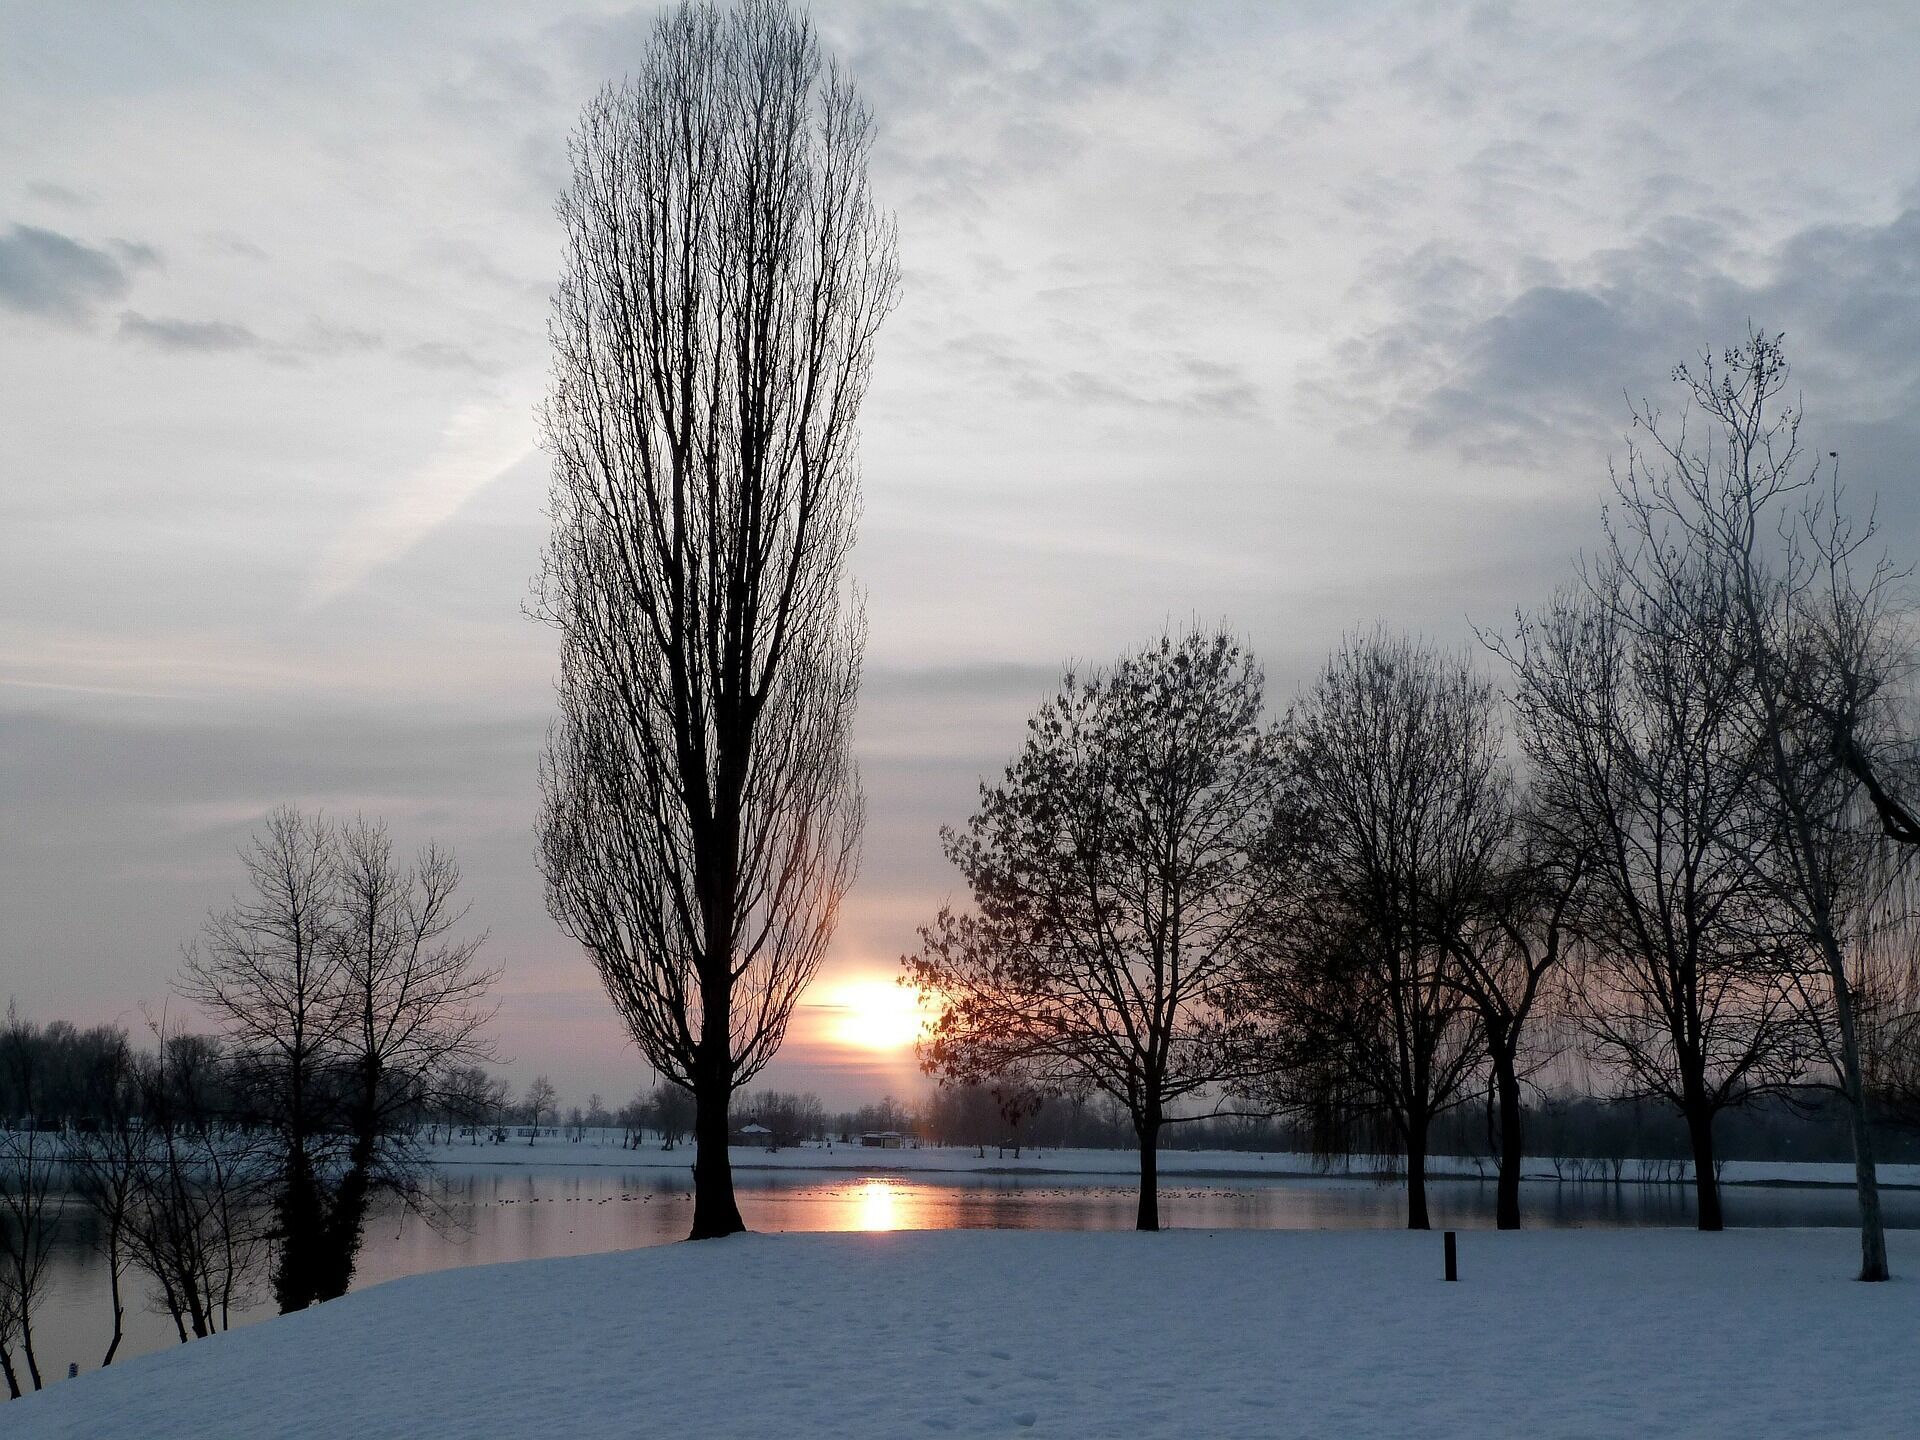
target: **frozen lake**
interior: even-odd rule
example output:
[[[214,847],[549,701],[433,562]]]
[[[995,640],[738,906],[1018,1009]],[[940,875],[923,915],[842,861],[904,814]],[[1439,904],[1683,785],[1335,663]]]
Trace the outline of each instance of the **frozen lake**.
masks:
[[[387,1214],[370,1224],[362,1254],[358,1285],[452,1267],[629,1249],[683,1239],[692,1218],[689,1173],[656,1162],[644,1166],[447,1163],[436,1188],[449,1223],[436,1229],[416,1217]],[[888,1173],[743,1168],[735,1173],[740,1205],[748,1227],[764,1232],[959,1229],[1115,1230],[1132,1227],[1136,1192],[1118,1176],[1066,1174]],[[1403,1188],[1364,1177],[1171,1177],[1160,1188],[1163,1225],[1202,1229],[1317,1229],[1396,1228],[1404,1223]],[[52,1293],[35,1327],[43,1374],[64,1376],[70,1361],[94,1369],[105,1347],[110,1322],[104,1265],[93,1247],[88,1215],[70,1210],[59,1239]],[[1681,1185],[1527,1182],[1522,1195],[1529,1227],[1691,1226],[1691,1190]],[[1852,1192],[1842,1188],[1730,1186],[1724,1194],[1730,1226],[1846,1226],[1853,1222]],[[1495,1189],[1490,1181],[1435,1178],[1428,1183],[1434,1228],[1491,1228]],[[177,1343],[170,1319],[131,1294],[122,1357]],[[1920,1191],[1892,1190],[1885,1195],[1889,1225],[1920,1229]],[[244,1312],[248,1322],[272,1315],[270,1303]]]

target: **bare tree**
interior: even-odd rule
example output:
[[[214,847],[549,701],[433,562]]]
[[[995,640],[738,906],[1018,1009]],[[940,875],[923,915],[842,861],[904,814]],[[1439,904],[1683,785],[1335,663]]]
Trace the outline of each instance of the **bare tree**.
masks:
[[[1560,850],[1585,857],[1589,876],[1577,922],[1585,938],[1570,993],[1597,1058],[1618,1066],[1630,1093],[1658,1096],[1677,1108],[1689,1132],[1701,1229],[1723,1227],[1712,1127],[1718,1113],[1789,1085],[1800,1070],[1805,1038],[1781,970],[1779,924],[1759,873],[1769,836],[1751,801],[1764,780],[1761,754],[1747,720],[1747,674],[1723,576],[1684,557],[1654,555],[1609,530],[1609,547],[1575,586],[1519,625],[1514,637],[1493,642],[1513,667],[1520,740],[1531,762],[1535,811]]]
[[[180,989],[218,1023],[257,1120],[275,1135],[276,1298],[284,1312],[338,1296],[350,1283],[370,1198],[383,1191],[424,1209],[413,1124],[451,1068],[489,1054],[480,1030],[493,1013],[482,1002],[495,973],[476,968],[483,937],[453,938],[466,912],[454,900],[460,873],[452,855],[429,844],[410,868],[396,863],[385,827],[362,819],[342,829],[282,806],[243,854],[252,894],[210,918],[201,942],[189,949]]]
[[[672,1150],[692,1127],[695,1116],[694,1100],[683,1087],[672,1083],[664,1083],[655,1087],[647,1103],[646,1112],[653,1126],[661,1135],[663,1150]]]
[[[1157,1152],[1163,1126],[1179,1119],[1177,1103],[1242,1073],[1222,993],[1254,940],[1278,885],[1291,820],[1274,731],[1261,722],[1262,675],[1249,654],[1228,634],[1196,634],[1162,641],[1082,680],[1071,675],[1029,722],[1026,746],[997,786],[982,786],[979,808],[964,831],[943,830],[944,849],[972,888],[973,912],[945,911],[921,932],[921,951],[904,961],[905,979],[941,1008],[921,1051],[926,1068],[950,1084],[997,1082],[1002,1094],[1101,1091],[1125,1107],[1141,1150],[1138,1229],[1158,1229]]]
[[[20,1341],[22,1316],[21,1307],[11,1285],[0,1282],[0,1375],[4,1375],[10,1399],[20,1399],[23,1393],[14,1355]]]
[[[344,1022],[340,1031],[343,1126],[347,1140],[344,1168],[331,1188],[313,1297],[322,1301],[344,1294],[351,1283],[370,1199],[377,1192],[391,1193],[418,1210],[425,1204],[414,1120],[431,1106],[452,1070],[493,1056],[483,1030],[495,1012],[484,1000],[499,972],[476,965],[485,934],[456,939],[452,933],[465,919],[466,909],[454,900],[461,874],[454,855],[429,843],[409,869],[395,861],[385,825],[360,819],[337,834],[337,915],[330,929],[339,952]]]
[[[1634,551],[1622,574],[1656,603],[1673,590],[1672,569],[1694,564],[1726,594],[1716,611],[1732,629],[1746,727],[1754,740],[1766,843],[1757,875],[1790,927],[1787,971],[1804,1003],[1811,1033],[1849,1115],[1860,1214],[1863,1281],[1888,1277],[1871,1123],[1847,945],[1851,909],[1871,906],[1872,838],[1859,822],[1861,779],[1873,780],[1871,723],[1902,666],[1888,612],[1884,563],[1857,586],[1852,561],[1867,537],[1850,529],[1836,488],[1823,487],[1821,462],[1803,452],[1800,410],[1785,394],[1789,376],[1781,337],[1753,329],[1741,346],[1675,369],[1689,409],[1677,425],[1644,404],[1634,412],[1635,428],[1647,440],[1633,447],[1616,484],[1621,529]],[[1868,790],[1885,821],[1890,803]]]
[[[46,1132],[47,1118],[38,1112],[40,1051],[32,1023],[21,1017],[11,999],[0,1032],[0,1067],[4,1067],[7,1090],[25,1105],[23,1128],[0,1131],[0,1364],[14,1399],[23,1391],[12,1355],[16,1346],[33,1390],[42,1388],[34,1337],[35,1309],[43,1294],[60,1216],[52,1188],[59,1158],[56,1136]]]
[[[541,1115],[557,1111],[558,1092],[547,1076],[539,1075],[529,1084],[523,1103],[529,1115],[529,1146],[537,1138]]]
[[[469,1129],[478,1143],[481,1129],[492,1122],[505,1102],[505,1082],[492,1077],[480,1064],[452,1064],[438,1085],[434,1105],[447,1127],[447,1141],[452,1144],[458,1129]]]
[[[111,1366],[123,1341],[125,1309],[122,1284],[133,1259],[128,1236],[134,1219],[146,1149],[137,1116],[137,1084],[133,1055],[124,1035],[116,1032],[117,1043],[100,1055],[88,1080],[90,1110],[96,1126],[69,1136],[65,1162],[70,1185],[78,1200],[92,1211],[99,1224],[96,1245],[108,1271],[112,1329],[101,1367]]]
[[[273,1284],[282,1312],[304,1308],[319,1297],[325,1244],[324,1173],[337,1142],[333,1109],[338,1050],[351,1019],[343,1002],[348,959],[334,932],[338,903],[338,856],[332,829],[320,819],[281,806],[241,854],[253,894],[209,918],[201,942],[189,948],[179,989],[223,1028],[231,1062],[245,1072],[262,1120],[274,1127],[280,1147],[279,1178],[274,1199],[279,1245]]]
[[[279,1180],[278,1141],[239,1123],[233,1084],[247,1081],[230,1070],[218,1044],[205,1037],[170,1031],[164,1022],[155,1022],[156,1051],[136,1069],[141,1119],[135,1195],[126,1235],[131,1264],[153,1280],[182,1342],[228,1329],[235,1310],[252,1303],[254,1280],[268,1258]]]
[[[1358,1101],[1384,1113],[1406,1157],[1409,1228],[1428,1229],[1425,1161],[1433,1120],[1462,1099],[1483,1055],[1475,1009],[1463,997],[1455,952],[1438,931],[1442,913],[1480,880],[1511,831],[1510,801],[1494,692],[1467,664],[1410,639],[1379,633],[1347,640],[1308,689],[1290,720],[1293,765],[1317,820],[1302,899],[1278,917],[1283,933],[1255,957],[1249,972],[1256,1001],[1282,1030],[1281,1083],[1297,1102]]]
[[[874,211],[865,176],[873,123],[846,76],[822,57],[811,24],[780,0],[746,0],[735,7],[685,3],[662,16],[636,76],[592,101],[572,142],[573,182],[558,204],[568,247],[550,326],[555,365],[542,431],[553,462],[552,533],[535,610],[561,633],[559,713],[543,766],[540,851],[551,913],[587,950],[645,1058],[696,1098],[695,1239],[742,1230],[726,1150],[729,1099],[779,1050],[796,998],[816,971],[856,864],[863,811],[848,745],[864,632],[843,580],[859,509],[855,427],[878,327],[898,288],[893,226]]]
[[[1492,1091],[1497,1108],[1496,1226],[1504,1230],[1521,1227],[1520,1183],[1525,1153],[1523,1083],[1547,1056],[1536,1035],[1535,1012],[1550,990],[1550,981],[1577,938],[1573,923],[1585,866],[1581,857],[1561,851],[1520,813],[1506,843],[1490,851],[1435,908],[1434,932],[1457,961],[1454,982],[1476,1010],[1491,1070]]]

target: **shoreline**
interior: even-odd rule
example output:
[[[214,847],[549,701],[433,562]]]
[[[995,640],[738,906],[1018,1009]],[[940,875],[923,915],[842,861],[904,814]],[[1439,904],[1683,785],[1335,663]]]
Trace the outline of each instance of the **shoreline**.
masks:
[[[787,1172],[844,1176],[853,1174],[910,1179],[918,1177],[1033,1177],[1052,1181],[1137,1179],[1137,1151],[1071,1150],[1011,1161],[1003,1157],[979,1159],[970,1147],[926,1147],[916,1150],[874,1152],[889,1158],[859,1161],[803,1144],[773,1153],[733,1148],[732,1170],[759,1175]],[[692,1147],[682,1155],[649,1147],[636,1150],[585,1141],[538,1147],[492,1146],[432,1147],[428,1159],[433,1168],[535,1169],[558,1173],[579,1169],[690,1170]],[[1271,1165],[1250,1164],[1229,1152],[1190,1152],[1195,1162],[1183,1165],[1177,1152],[1160,1152],[1160,1180],[1255,1180],[1298,1183],[1353,1181],[1389,1184],[1405,1178],[1392,1164],[1322,1170],[1298,1155],[1273,1155]],[[1854,1184],[1848,1162],[1726,1161],[1721,1186],[1755,1189],[1851,1190]],[[1555,1175],[1549,1162],[1531,1158],[1521,1180],[1524,1184],[1666,1186],[1691,1184],[1687,1175],[1644,1174],[1644,1162],[1629,1160],[1621,1175]],[[1431,1156],[1427,1181],[1493,1183],[1495,1175],[1455,1156]],[[1882,1191],[1920,1191],[1920,1165],[1880,1165]]]

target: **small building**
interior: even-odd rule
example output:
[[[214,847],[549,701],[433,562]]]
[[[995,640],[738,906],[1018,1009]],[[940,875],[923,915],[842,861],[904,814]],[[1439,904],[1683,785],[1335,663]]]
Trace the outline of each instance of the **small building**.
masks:
[[[861,1145],[869,1148],[902,1149],[907,1137],[898,1130],[863,1134],[859,1137]]]
[[[751,1122],[741,1128],[730,1137],[730,1144],[738,1146],[770,1149],[774,1148],[774,1133],[771,1129],[756,1122]]]

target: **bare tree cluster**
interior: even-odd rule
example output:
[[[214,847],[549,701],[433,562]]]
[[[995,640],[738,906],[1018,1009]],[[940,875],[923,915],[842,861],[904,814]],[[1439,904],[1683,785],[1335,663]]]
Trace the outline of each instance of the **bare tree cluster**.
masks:
[[[11,1098],[24,1109],[0,1138],[0,1365],[14,1394],[43,1383],[32,1322],[43,1298],[52,1248],[72,1207],[84,1207],[98,1222],[92,1233],[107,1274],[112,1326],[101,1363],[112,1365],[124,1338],[130,1275],[147,1280],[154,1302],[172,1318],[182,1341],[226,1329],[234,1312],[250,1303],[271,1236],[267,1155],[258,1135],[241,1123],[232,1072],[216,1042],[155,1027],[156,1049],[138,1055],[118,1031],[115,1044],[87,1044],[88,1073],[63,1077],[84,1087],[84,1121],[69,1128],[40,1108],[64,1052],[72,1056],[71,1027],[36,1028],[10,1008],[0,1036],[0,1062]]]
[[[385,826],[362,820],[341,826],[282,807],[242,854],[251,893],[210,917],[200,942],[189,948],[179,989],[217,1023],[224,1041],[224,1057],[248,1103],[247,1118],[273,1134],[274,1294],[283,1312],[344,1294],[351,1281],[369,1202],[379,1191],[421,1204],[417,1120],[442,1103],[450,1081],[467,1084],[464,1068],[487,1056],[485,994],[495,975],[476,963],[483,936],[455,937],[466,913],[455,899],[460,873],[452,854],[429,844],[410,865],[396,859]]]
[[[1686,1127],[1701,1228],[1722,1226],[1716,1122],[1772,1096],[1800,1105],[1825,1088],[1849,1117],[1861,1213],[1862,1279],[1887,1275],[1874,1162],[1876,1121],[1920,1110],[1920,958],[1912,866],[1920,830],[1908,805],[1915,750],[1898,723],[1909,667],[1895,569],[1868,554],[1874,526],[1851,521],[1830,465],[1804,455],[1779,337],[1754,332],[1743,346],[1676,371],[1688,414],[1673,424],[1643,404],[1599,547],[1566,589],[1488,644],[1512,676],[1507,697],[1469,661],[1381,631],[1347,641],[1273,730],[1260,730],[1252,664],[1224,639],[1237,680],[1202,662],[1193,640],[1128,660],[1089,686],[1069,683],[1031,722],[1025,751],[946,848],[971,885],[973,909],[940,914],[905,975],[942,1006],[923,1060],[943,1081],[1047,1097],[1101,1089],[1128,1107],[1143,1154],[1142,1226],[1152,1225],[1153,1133],[1237,1094],[1296,1116],[1329,1151],[1387,1139],[1406,1160],[1410,1225],[1426,1225],[1424,1163],[1431,1127],[1451,1108],[1485,1093],[1494,1122],[1500,1226],[1518,1226],[1527,1084],[1571,1038],[1618,1102],[1663,1101]],[[1184,745],[1186,716],[1234,717],[1210,733],[1258,740],[1260,781],[1225,809],[1173,801],[1219,781]],[[1232,811],[1234,866],[1180,870],[1224,836],[1197,837],[1188,826]]]
[[[1655,989],[1653,1024],[1597,1030],[1682,1109],[1696,1133],[1696,1172],[1711,1155],[1711,1116],[1726,1104],[1779,1085],[1823,1084],[1837,1091],[1849,1113],[1861,1217],[1862,1279],[1887,1278],[1859,995],[1878,932],[1903,921],[1884,907],[1905,858],[1887,853],[1905,839],[1904,810],[1880,780],[1897,766],[1891,710],[1907,665],[1894,603],[1895,571],[1867,551],[1874,530],[1849,519],[1834,458],[1806,454],[1781,337],[1754,329],[1740,346],[1674,370],[1687,408],[1676,423],[1644,403],[1633,411],[1637,440],[1615,482],[1617,505],[1604,552],[1572,602],[1602,661],[1618,657],[1643,719],[1640,750],[1619,761],[1639,802],[1622,834],[1639,851],[1664,823],[1683,862],[1652,906],[1633,919],[1635,949],[1648,956],[1656,947],[1649,920],[1668,920]],[[1520,668],[1524,693],[1610,695],[1551,660]],[[1702,1188],[1701,1224],[1718,1219],[1718,1196]]]
[[[768,1147],[777,1149],[824,1138],[827,1133],[829,1121],[825,1106],[817,1095],[768,1089],[743,1092],[735,1102],[740,1124],[756,1123],[768,1131]]]
[[[33,1330],[36,1306],[45,1288],[59,1214],[53,1188],[59,1159],[58,1140],[32,1121],[40,1078],[37,1068],[40,1054],[30,1026],[10,1000],[0,1034],[0,1072],[9,1091],[23,1107],[29,1123],[0,1133],[0,1370],[14,1399],[23,1394],[22,1376],[34,1391],[43,1387]]]

